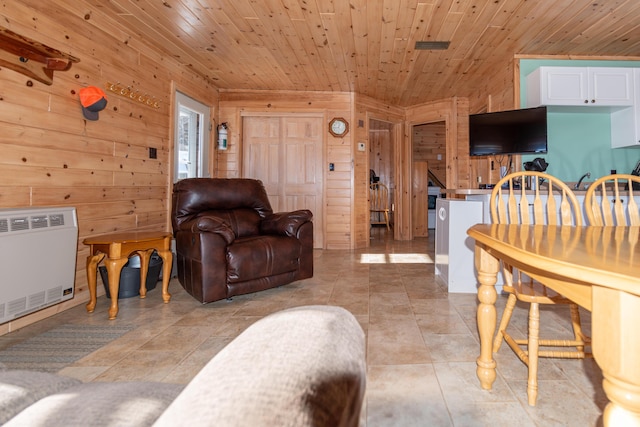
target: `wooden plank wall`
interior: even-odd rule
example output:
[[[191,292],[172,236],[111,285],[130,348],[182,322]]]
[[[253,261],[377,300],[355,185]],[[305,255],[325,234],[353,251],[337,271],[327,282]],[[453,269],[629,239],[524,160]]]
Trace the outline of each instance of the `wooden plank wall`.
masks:
[[[219,122],[227,122],[229,126],[229,150],[216,152],[216,175],[222,177],[242,177],[242,147],[241,122],[243,113],[271,113],[275,115],[296,112],[324,112],[326,125],[334,117],[344,117],[350,121],[350,132],[343,138],[336,138],[326,132],[324,152],[324,164],[334,163],[334,173],[325,168],[325,249],[351,249],[369,246],[369,214],[368,210],[369,166],[368,149],[363,152],[357,150],[357,142],[363,142],[369,148],[369,118],[393,124],[394,141],[401,141],[402,124],[404,119],[404,109],[387,105],[368,97],[339,92],[263,91],[221,90],[219,104]]]
[[[352,211],[353,201],[352,162],[354,137],[353,94],[340,92],[263,91],[220,90],[220,122],[227,122],[229,126],[229,150],[217,153],[217,175],[221,177],[241,177],[242,151],[242,115],[249,113],[270,113],[274,115],[306,112],[323,113],[326,125],[325,132],[324,163],[328,167],[324,167],[325,233],[325,249],[352,249],[353,237]],[[328,131],[328,123],[334,117],[343,117],[349,121],[351,131],[341,138],[333,137]],[[328,171],[329,162],[334,164],[334,171]]]
[[[478,79],[474,85],[474,91],[468,95],[470,114],[489,111],[498,111],[514,109],[520,107],[515,103],[514,76],[514,62],[513,58],[506,58],[501,65],[501,66],[484,75],[485,79]]]
[[[217,104],[217,89],[172,58],[163,56],[149,48],[133,34],[127,33],[119,23],[108,18],[82,0],[59,2],[38,2],[38,9],[27,6],[28,2],[14,1],[2,10],[4,26],[17,33],[79,58],[69,71],[54,71],[53,84],[49,86],[6,68],[0,70],[0,196],[0,208],[51,206],[73,206],[77,208],[79,232],[74,299],[0,326],[1,334],[88,300],[85,266],[88,250],[81,242],[88,236],[122,230],[168,230],[172,155],[172,90],[177,88],[211,106]],[[131,87],[156,98],[161,106],[157,109],[107,91],[108,104],[97,121],[87,121],[82,116],[78,93],[83,86],[94,85],[104,89],[107,81]],[[157,149],[157,159],[149,159],[150,147]]]
[[[486,80],[478,81],[474,91],[469,97],[469,114],[488,112],[509,110],[519,108],[519,69],[517,60],[505,60],[502,65],[489,74]],[[499,161],[492,156],[470,158],[470,170],[471,184],[474,188],[478,186],[478,176],[482,183],[496,183],[499,179]],[[520,164],[520,156],[514,156],[514,165]],[[501,164],[506,167],[506,161]]]

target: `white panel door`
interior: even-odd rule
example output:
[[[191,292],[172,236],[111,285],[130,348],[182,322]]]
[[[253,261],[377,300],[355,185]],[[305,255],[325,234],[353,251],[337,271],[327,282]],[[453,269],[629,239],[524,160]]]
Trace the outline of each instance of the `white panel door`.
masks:
[[[263,180],[272,207],[275,212],[310,209],[314,216],[314,248],[324,248],[323,209],[322,155],[323,139],[323,120],[322,116],[288,115],[275,117],[259,116],[248,116],[243,118],[243,177]]]

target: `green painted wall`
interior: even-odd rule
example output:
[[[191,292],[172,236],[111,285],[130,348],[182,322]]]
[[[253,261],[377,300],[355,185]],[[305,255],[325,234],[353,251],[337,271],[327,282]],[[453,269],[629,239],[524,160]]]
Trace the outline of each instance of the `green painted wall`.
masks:
[[[585,172],[591,172],[591,178],[583,182],[592,181],[598,177],[609,174],[613,168],[619,173],[629,173],[640,159],[640,148],[622,148],[612,149],[610,143],[610,121],[609,114],[584,111],[584,113],[562,112],[548,112],[548,153],[544,155],[528,155],[522,156],[523,162],[529,161],[537,157],[542,157],[550,164],[546,172],[566,181],[577,181]],[[575,60],[520,60],[520,96],[522,109],[526,106],[526,76],[540,66],[575,66],[640,67],[640,62],[634,61],[597,61]]]

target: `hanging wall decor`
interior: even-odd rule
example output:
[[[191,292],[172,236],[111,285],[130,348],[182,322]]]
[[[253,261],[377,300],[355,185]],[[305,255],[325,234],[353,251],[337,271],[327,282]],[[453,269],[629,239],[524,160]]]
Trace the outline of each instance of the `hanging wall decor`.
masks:
[[[155,96],[151,96],[136,89],[129,86],[125,87],[119,83],[106,82],[106,89],[111,92],[116,94],[130,99],[139,102],[148,106],[156,109],[160,108],[160,100],[157,100]]]
[[[0,27],[0,65],[25,75],[50,86],[53,82],[53,71],[64,71],[69,70],[73,63],[81,61],[75,57],[18,34],[4,27]]]

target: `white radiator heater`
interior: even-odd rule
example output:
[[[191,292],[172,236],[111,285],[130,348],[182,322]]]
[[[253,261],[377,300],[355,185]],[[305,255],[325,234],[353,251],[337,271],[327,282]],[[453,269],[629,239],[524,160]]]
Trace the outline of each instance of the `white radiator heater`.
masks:
[[[0,324],[72,298],[74,294],[74,285],[76,265],[78,231],[76,211],[74,207],[54,208],[0,209]]]

